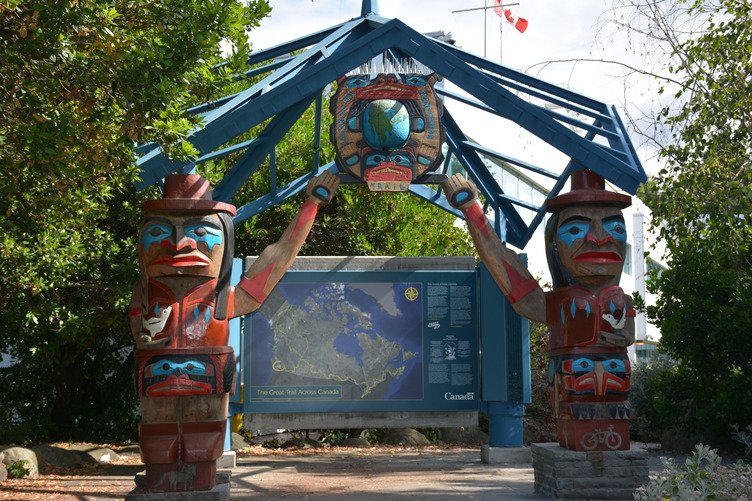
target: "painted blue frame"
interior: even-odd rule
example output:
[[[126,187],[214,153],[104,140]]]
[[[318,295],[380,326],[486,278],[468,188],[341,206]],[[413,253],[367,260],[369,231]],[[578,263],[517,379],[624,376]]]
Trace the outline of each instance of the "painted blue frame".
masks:
[[[558,195],[573,170],[587,168],[596,172],[621,189],[632,194],[647,178],[624,126],[614,107],[465,52],[461,49],[420,34],[399,20],[380,18],[376,0],[363,0],[360,17],[274,47],[249,54],[248,63],[255,66],[238,79],[265,75],[260,81],[241,92],[191,108],[188,112],[201,116],[203,123],[186,137],[201,154],[190,162],[171,162],[155,144],[139,145],[137,165],[141,170],[140,189],[159,182],[169,173],[190,171],[198,164],[239,151],[244,152],[213,191],[215,199],[229,201],[267,158],[274,159],[277,144],[308,107],[315,103],[315,147],[318,152],[321,138],[322,95],[338,77],[377,57],[392,60],[410,58],[426,66],[467,93],[462,95],[441,88],[436,90],[449,102],[458,101],[513,122],[565,154],[569,159],[559,173],[514,158],[498,149],[499,145],[482,145],[469,140],[462,132],[448,111],[443,117],[449,150],[478,185],[488,207],[494,211],[496,231],[502,239],[523,249],[546,214],[544,209],[506,195],[486,167],[483,157],[492,157],[557,180],[548,198]],[[336,171],[334,164],[320,165],[316,154],[311,162],[311,172],[282,187],[276,186],[277,170],[285,168],[273,162],[269,169],[272,182],[269,193],[239,208],[235,223],[240,222],[287,199],[301,191],[309,177],[324,170]],[[411,193],[459,217],[460,213],[450,207],[438,186],[412,185]],[[258,138],[239,142],[239,135],[270,119]],[[583,120],[547,109],[546,103],[588,118]],[[525,223],[518,212],[520,207],[537,213],[530,224]]]

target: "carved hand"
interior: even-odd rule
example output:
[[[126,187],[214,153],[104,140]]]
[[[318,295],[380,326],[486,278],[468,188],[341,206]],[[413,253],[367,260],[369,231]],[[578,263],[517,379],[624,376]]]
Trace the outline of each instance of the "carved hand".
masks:
[[[457,173],[442,183],[442,187],[449,202],[452,206],[458,209],[463,210],[471,206],[477,201],[478,195],[476,185],[470,180],[464,178],[461,174]]]
[[[308,183],[306,191],[310,199],[319,205],[325,205],[331,201],[339,183],[339,179],[337,175],[325,170],[321,175],[313,177]]]

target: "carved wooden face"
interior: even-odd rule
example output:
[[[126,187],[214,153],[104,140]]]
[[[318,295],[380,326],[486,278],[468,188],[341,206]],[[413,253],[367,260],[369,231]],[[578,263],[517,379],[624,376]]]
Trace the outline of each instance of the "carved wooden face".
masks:
[[[581,205],[565,208],[560,212],[555,237],[556,244],[562,265],[572,276],[577,285],[618,285],[626,253],[627,234],[623,216],[617,207],[590,205]]]
[[[144,273],[150,278],[172,276],[193,276],[218,278],[225,247],[225,237],[221,220],[216,213],[199,213],[173,214],[147,213],[142,223],[139,241],[139,259]]]

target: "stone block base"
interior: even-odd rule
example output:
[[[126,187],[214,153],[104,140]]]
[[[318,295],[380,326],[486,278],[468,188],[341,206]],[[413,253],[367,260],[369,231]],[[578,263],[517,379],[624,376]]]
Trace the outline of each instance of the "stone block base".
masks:
[[[145,479],[145,472],[138,473],[135,477],[136,488],[126,496],[125,501],[190,501],[194,500],[203,501],[230,501],[230,478],[231,472],[227,471],[219,471],[216,475],[216,485],[212,490],[203,491],[165,492],[144,492],[142,487]]]
[[[516,463],[531,464],[531,453],[530,448],[524,447],[491,447],[488,445],[483,445],[481,449],[481,461],[486,464],[505,464]]]
[[[218,458],[216,463],[218,468],[230,469],[237,467],[237,456],[235,451],[231,450],[227,451],[224,451],[222,457]]]
[[[535,482],[535,493],[563,500],[632,500],[634,490],[648,482],[649,468],[647,462],[647,451],[633,446],[629,450],[619,451],[601,451],[581,452],[564,449],[557,443],[539,443],[531,445]]]

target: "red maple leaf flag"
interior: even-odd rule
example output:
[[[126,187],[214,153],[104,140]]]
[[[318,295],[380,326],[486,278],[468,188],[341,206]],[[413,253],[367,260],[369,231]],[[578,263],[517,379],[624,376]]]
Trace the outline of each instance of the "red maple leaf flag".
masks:
[[[502,0],[494,0],[495,5],[494,12],[501,17],[503,17],[517,29],[520,33],[524,33],[527,28],[529,23],[526,19],[513,15],[510,9],[502,9]]]

